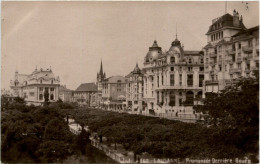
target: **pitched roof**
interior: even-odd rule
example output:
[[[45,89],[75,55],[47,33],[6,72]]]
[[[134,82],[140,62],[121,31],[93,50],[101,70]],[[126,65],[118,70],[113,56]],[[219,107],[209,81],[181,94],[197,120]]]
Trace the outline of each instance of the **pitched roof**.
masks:
[[[247,29],[242,30],[236,34],[231,37],[235,37],[243,34],[249,35],[253,33],[254,32],[259,30],[259,26],[257,26]]]
[[[74,91],[79,92],[97,92],[98,90],[97,85],[94,83],[83,83]]]
[[[74,91],[67,88],[64,86],[60,86],[59,89],[60,92],[71,92]]]
[[[208,31],[207,34],[214,31],[218,30],[219,28],[228,27],[235,27],[243,29],[247,29],[246,28],[241,20],[239,20],[239,25],[237,26],[234,25],[233,18],[234,20],[233,16],[228,13],[224,15],[219,18],[217,18],[217,20],[210,26]],[[223,24],[221,25],[223,26],[215,29],[212,27],[217,24],[219,23]]]

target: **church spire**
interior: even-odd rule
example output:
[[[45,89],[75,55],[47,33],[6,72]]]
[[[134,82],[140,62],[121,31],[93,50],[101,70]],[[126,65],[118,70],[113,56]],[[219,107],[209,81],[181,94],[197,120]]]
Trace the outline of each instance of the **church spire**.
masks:
[[[176,24],[176,40],[177,38],[177,22]]]
[[[100,70],[99,74],[102,76],[103,76],[103,72],[102,59],[101,61]]]

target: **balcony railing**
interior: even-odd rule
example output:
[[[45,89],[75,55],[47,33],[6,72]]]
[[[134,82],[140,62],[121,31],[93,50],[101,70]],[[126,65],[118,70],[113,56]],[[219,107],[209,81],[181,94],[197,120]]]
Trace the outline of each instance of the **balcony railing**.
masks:
[[[209,62],[211,66],[217,65],[216,64],[216,62],[212,61]]]
[[[237,63],[241,63],[242,62],[242,58],[240,57],[238,57],[236,61]]]
[[[227,62],[229,64],[233,64],[233,59],[228,59]]]
[[[214,53],[209,53],[209,57],[217,57],[217,54],[213,52]]]
[[[222,59],[218,60],[218,63],[219,65],[222,64]]]
[[[250,73],[250,69],[248,68],[246,68],[245,71],[245,73]]]
[[[246,46],[242,47],[242,50],[246,53],[252,53],[253,49],[253,47],[249,46]]]
[[[235,54],[237,52],[233,49],[227,49],[227,53],[231,55],[231,54]]]
[[[218,80],[205,80],[205,84],[207,85],[212,84],[218,84]]]
[[[230,74],[237,73],[241,73],[241,68],[231,68],[229,71]]]

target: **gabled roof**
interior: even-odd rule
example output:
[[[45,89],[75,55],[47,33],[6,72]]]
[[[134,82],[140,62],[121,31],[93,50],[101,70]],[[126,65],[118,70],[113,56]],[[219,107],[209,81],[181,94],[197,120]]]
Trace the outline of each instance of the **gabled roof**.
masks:
[[[74,91],[79,92],[97,92],[98,90],[97,85],[94,83],[83,83]]]
[[[259,31],[259,26],[257,26],[247,29],[242,30],[236,34],[231,37],[234,37],[245,34],[248,35],[252,35],[253,32],[258,31]]]
[[[71,92],[74,91],[67,88],[64,86],[60,86],[59,89],[60,92]]]

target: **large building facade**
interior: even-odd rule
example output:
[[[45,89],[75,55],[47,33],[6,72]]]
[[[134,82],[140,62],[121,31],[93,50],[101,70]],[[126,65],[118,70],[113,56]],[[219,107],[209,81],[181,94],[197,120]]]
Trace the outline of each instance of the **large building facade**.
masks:
[[[126,95],[126,84],[125,77],[121,76],[111,76],[113,77],[106,78],[102,83],[102,100],[103,104],[102,104],[105,109],[112,110],[124,110],[126,107],[125,99]]]
[[[28,75],[23,74],[19,74],[16,70],[14,80],[11,80],[11,84],[10,87],[12,91],[12,95],[14,96],[18,96],[24,98],[27,104],[29,104],[40,105],[44,103],[45,99],[44,95],[45,91],[48,93],[49,97],[49,102],[54,102],[58,100],[59,98],[59,90],[60,82],[59,77],[55,77],[51,69],[47,69],[45,70],[41,69],[39,70],[35,69],[35,71]]]
[[[160,48],[155,40],[144,59],[144,66],[143,70],[144,74],[144,94],[143,98],[145,102],[145,108],[147,113],[151,114],[155,114],[180,117],[180,116],[187,117],[195,117],[193,109],[195,95],[201,97],[202,93],[204,76],[204,57],[202,51],[184,51],[183,47],[177,37],[172,43],[170,49],[166,52],[162,54],[161,46]]]
[[[59,99],[60,99],[64,102],[71,103],[69,102],[73,102],[73,90],[71,90],[65,87],[67,86],[63,85],[59,87]]]
[[[211,24],[207,33],[208,43],[204,48],[205,74],[204,93],[211,92],[217,92],[224,89],[226,86],[231,84],[235,82],[235,79],[242,77],[247,77],[252,76],[252,72],[255,70],[259,70],[259,26],[248,29],[244,26],[243,21],[242,14],[239,18],[239,13],[234,10],[232,15],[226,14],[218,18],[212,20],[212,26]]]
[[[97,99],[98,101],[98,88],[96,84],[94,83],[82,83],[73,93],[73,100],[79,104],[81,106],[83,106],[94,107],[98,105]]]
[[[141,113],[145,111],[145,110],[143,107],[144,103],[143,98],[143,74],[141,70],[138,65],[137,63],[136,66],[133,71],[126,76],[126,97],[127,109],[132,111],[133,112],[137,113]]]

